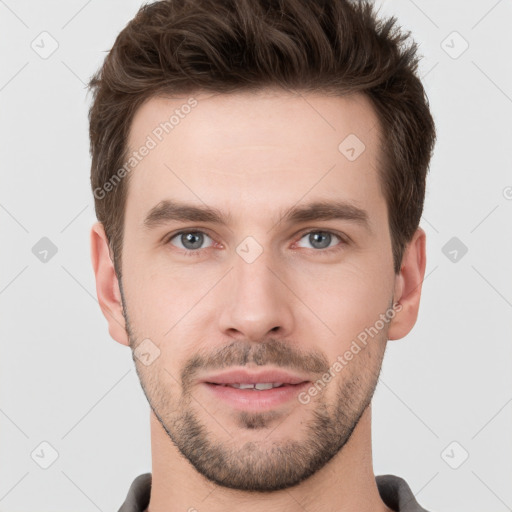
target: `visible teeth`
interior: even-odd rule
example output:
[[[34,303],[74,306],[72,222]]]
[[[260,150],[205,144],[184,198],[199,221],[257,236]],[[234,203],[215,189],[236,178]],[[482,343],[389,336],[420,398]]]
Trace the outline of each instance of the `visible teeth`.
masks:
[[[283,384],[281,383],[259,383],[255,384],[241,383],[234,383],[236,384],[231,384],[228,386],[234,387],[240,389],[266,390],[281,386]]]
[[[254,384],[247,384],[242,383],[238,384],[234,384],[234,386],[240,389],[245,389],[254,388]]]
[[[272,383],[258,383],[254,385],[255,389],[262,390],[272,389],[274,387]]]

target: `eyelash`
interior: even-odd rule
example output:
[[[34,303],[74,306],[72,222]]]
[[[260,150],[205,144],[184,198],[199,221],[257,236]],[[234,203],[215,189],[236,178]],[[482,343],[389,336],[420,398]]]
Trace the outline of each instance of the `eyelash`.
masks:
[[[329,254],[337,252],[343,248],[343,246],[349,244],[349,238],[334,231],[315,229],[299,233],[298,242],[305,236],[312,233],[321,233],[333,235],[340,240],[340,244],[324,249],[310,249],[316,253]],[[186,230],[182,230],[172,234],[165,239],[165,245],[170,244],[171,240],[183,234],[197,233],[204,234],[213,239],[207,232],[200,230],[188,229]],[[210,248],[191,250],[185,250],[178,248],[175,249],[182,251],[181,254],[185,256],[192,257],[202,255],[203,251]]]

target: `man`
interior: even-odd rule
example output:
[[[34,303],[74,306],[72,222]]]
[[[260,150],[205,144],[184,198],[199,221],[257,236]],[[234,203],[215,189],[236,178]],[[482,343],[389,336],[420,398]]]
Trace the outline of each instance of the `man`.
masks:
[[[387,341],[404,337],[416,322],[425,267],[425,232],[419,227],[425,192],[425,180],[436,134],[424,90],[417,76],[416,46],[395,26],[396,19],[379,20],[371,4],[336,0],[171,0],[145,5],[119,35],[99,72],[90,81],[94,96],[90,114],[92,169],[91,179],[98,219],[91,232],[92,258],[100,304],[113,339],[130,347],[141,384],[151,409],[152,472],[136,478],[120,511],[353,511],[422,511],[405,480],[393,475],[373,476],[371,441],[371,400],[377,383]]]

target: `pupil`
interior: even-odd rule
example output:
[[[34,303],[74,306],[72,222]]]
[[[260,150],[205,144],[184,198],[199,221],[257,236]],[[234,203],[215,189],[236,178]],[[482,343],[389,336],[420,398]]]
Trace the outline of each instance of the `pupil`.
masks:
[[[321,232],[318,232],[310,234],[310,242],[314,248],[325,248],[329,246],[330,244],[331,239],[331,235],[328,233]]]
[[[184,246],[188,249],[196,249],[201,247],[203,240],[203,235],[200,233],[187,233],[186,235],[182,235],[182,242]]]

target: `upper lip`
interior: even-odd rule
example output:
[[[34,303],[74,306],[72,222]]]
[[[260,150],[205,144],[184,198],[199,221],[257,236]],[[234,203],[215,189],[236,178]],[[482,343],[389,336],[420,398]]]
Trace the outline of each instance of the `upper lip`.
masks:
[[[218,384],[225,384],[246,383],[250,384],[265,383],[299,384],[304,382],[308,382],[309,380],[298,375],[281,370],[276,369],[272,369],[257,371],[249,371],[245,369],[239,369],[237,370],[231,370],[223,372],[203,378],[202,382]]]

